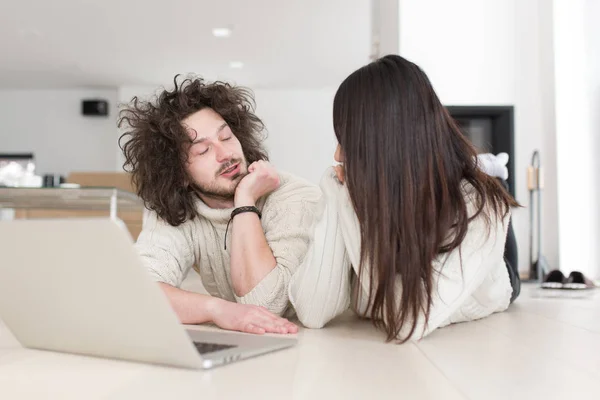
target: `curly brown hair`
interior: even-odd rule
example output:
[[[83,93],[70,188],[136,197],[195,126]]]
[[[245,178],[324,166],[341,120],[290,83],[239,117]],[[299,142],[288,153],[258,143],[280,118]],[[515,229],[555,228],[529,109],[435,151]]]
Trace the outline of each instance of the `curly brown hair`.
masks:
[[[136,96],[119,112],[118,127],[126,126],[126,131],[119,139],[119,145],[125,157],[124,170],[132,174],[132,183],[147,208],[154,211],[172,226],[178,226],[187,220],[197,217],[197,212],[194,203],[197,198],[195,186],[185,167],[188,157],[188,151],[192,141],[182,124],[182,120],[194,113],[206,108],[211,108],[225,120],[241,144],[245,158],[249,164],[261,160],[269,160],[266,151],[262,145],[265,135],[265,127],[261,120],[254,114],[255,104],[253,94],[249,89],[234,86],[220,81],[209,83],[200,77],[188,77],[179,83],[180,74],[174,77],[174,89],[170,91],[165,89],[148,101],[141,100]]]

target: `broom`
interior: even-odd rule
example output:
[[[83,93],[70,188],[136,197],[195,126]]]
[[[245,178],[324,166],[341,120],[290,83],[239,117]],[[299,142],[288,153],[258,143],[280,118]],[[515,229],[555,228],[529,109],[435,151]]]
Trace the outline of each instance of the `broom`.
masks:
[[[540,284],[543,280],[544,276],[550,269],[546,258],[542,255],[541,248],[541,238],[542,234],[541,227],[541,209],[542,205],[541,194],[544,185],[543,178],[543,172],[540,158],[539,151],[535,150],[532,155],[531,163],[527,170],[527,175],[528,189],[530,193],[530,263],[529,280],[539,280]],[[537,214],[537,256],[534,261],[533,241],[534,243],[534,221]],[[537,204],[534,203],[537,196]]]

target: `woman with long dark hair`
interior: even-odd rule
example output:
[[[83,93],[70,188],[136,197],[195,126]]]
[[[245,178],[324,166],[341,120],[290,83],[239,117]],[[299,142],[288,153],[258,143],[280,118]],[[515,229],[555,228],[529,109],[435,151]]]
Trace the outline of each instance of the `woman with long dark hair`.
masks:
[[[369,318],[387,334],[388,340],[418,339],[438,328],[452,323],[478,319],[506,309],[520,291],[516,266],[504,259],[511,207],[518,206],[499,180],[483,172],[478,162],[476,151],[440,102],[425,73],[416,65],[399,56],[386,56],[355,71],[339,87],[334,100],[333,125],[339,144],[334,158],[342,164],[325,172],[321,185],[324,196],[322,215],[315,229],[314,239],[303,265],[292,279],[289,288],[291,300],[302,323],[309,327],[320,327],[352,305],[358,314]]]

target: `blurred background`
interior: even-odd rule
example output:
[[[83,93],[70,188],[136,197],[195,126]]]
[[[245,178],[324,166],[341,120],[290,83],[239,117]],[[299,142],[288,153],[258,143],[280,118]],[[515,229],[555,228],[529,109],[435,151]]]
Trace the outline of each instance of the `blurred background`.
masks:
[[[109,0],[0,0],[0,160],[18,160],[35,165],[35,175],[54,177],[57,182],[75,172],[121,173],[123,159],[117,144],[120,133],[116,125],[119,104],[129,102],[133,96],[149,97],[161,86],[170,86],[175,74],[197,73],[208,80],[224,80],[251,88],[255,94],[258,115],[268,127],[267,147],[274,165],[317,183],[324,169],[331,164],[336,143],[332,127],[332,99],[339,84],[349,73],[380,56],[394,52],[420,65],[429,76],[439,96],[482,152],[508,152],[512,191],[525,208],[514,210],[514,223],[519,247],[521,272],[529,272],[530,196],[526,178],[533,152],[538,150],[544,171],[542,219],[542,250],[551,268],[580,271],[599,278],[600,196],[600,53],[600,1],[588,0],[231,0],[177,0],[167,1]]]

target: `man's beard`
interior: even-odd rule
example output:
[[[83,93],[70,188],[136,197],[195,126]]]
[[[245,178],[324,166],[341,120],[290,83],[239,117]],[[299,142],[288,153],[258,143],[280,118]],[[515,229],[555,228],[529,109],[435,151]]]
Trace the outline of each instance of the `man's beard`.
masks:
[[[219,187],[215,184],[203,185],[195,184],[197,192],[203,196],[211,198],[215,200],[230,200],[234,199],[236,189],[238,185],[241,181],[248,173],[239,173],[236,177],[231,180],[235,183],[229,188],[225,188]]]
[[[222,200],[226,201],[233,200],[234,198],[237,187],[243,178],[248,174],[246,164],[246,162],[242,160],[236,159],[226,163],[221,166],[215,176],[215,180],[219,179],[221,173],[236,163],[240,163],[240,169],[246,172],[241,172],[234,176],[229,178],[233,185],[227,188],[221,187],[215,182],[205,185],[200,184],[196,182],[194,186],[196,191],[202,196],[217,200]]]

